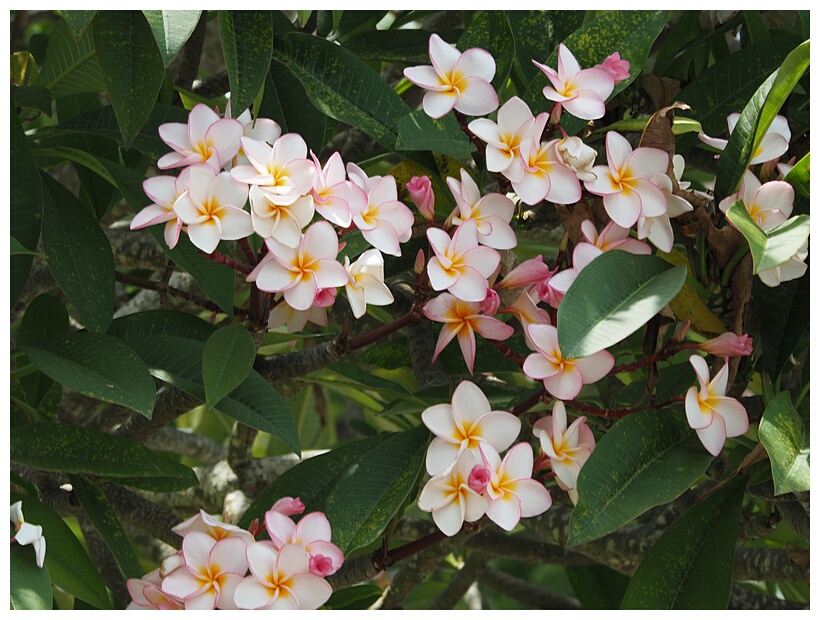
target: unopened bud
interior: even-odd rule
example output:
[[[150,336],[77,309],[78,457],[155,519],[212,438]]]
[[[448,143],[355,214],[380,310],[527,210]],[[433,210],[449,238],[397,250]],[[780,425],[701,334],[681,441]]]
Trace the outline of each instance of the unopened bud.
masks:
[[[320,577],[325,577],[335,572],[331,559],[321,554],[311,555],[309,562],[309,569],[311,573]]]
[[[417,275],[421,275],[424,271],[426,259],[424,250],[419,248],[414,264],[414,273]]]
[[[468,480],[468,487],[474,491],[480,494],[484,492],[491,478],[491,473],[488,467],[477,465],[471,470]]]
[[[594,68],[605,71],[607,73],[612,77],[615,84],[617,84],[629,78],[629,74],[630,64],[628,60],[622,59],[621,60],[619,52],[615,52],[606,58],[603,63],[594,66]]]
[[[746,356],[751,355],[753,348],[753,339],[746,334],[739,336],[731,332],[726,332],[718,337],[707,341],[698,345],[698,348],[713,355],[720,357],[733,356]]]
[[[272,506],[271,511],[275,511],[288,516],[302,514],[306,508],[300,498],[284,497],[280,499]]]
[[[489,316],[493,316],[497,313],[500,303],[500,299],[499,295],[495,290],[488,288],[486,297],[480,304],[480,308],[483,314]]]
[[[406,186],[411,199],[425,220],[432,224],[435,219],[435,197],[429,177],[425,176],[412,177]]]

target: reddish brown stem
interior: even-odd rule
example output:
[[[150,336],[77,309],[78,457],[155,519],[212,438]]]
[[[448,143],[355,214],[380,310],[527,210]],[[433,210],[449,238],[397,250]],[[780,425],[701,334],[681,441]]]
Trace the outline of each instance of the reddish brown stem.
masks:
[[[250,265],[254,267],[257,263],[256,255],[255,254],[249,243],[248,238],[243,238],[238,240],[238,243]]]
[[[546,393],[543,385],[538,391],[509,410],[513,415],[518,416],[526,413],[540,402],[541,402]]]
[[[443,532],[437,531],[422,538],[389,551],[383,561],[383,566],[388,567],[397,562],[412,556],[427,548],[448,538]],[[472,522],[470,523],[464,523],[461,531],[473,531],[477,532],[481,529],[478,522]]]
[[[223,255],[216,251],[211,254],[208,254],[200,250],[199,253],[207,259],[217,263],[225,265],[247,275],[252,272],[252,267],[238,262],[231,258]]]
[[[678,352],[683,348],[689,347],[682,347],[676,343],[670,347],[665,347],[653,355],[629,364],[624,364],[614,367],[608,374],[612,375],[624,372],[631,372],[658,362],[666,360]]]
[[[373,343],[394,332],[415,322],[418,318],[415,312],[411,311],[395,320],[369,332],[350,339],[348,343],[348,350],[351,351],[359,349]]]
[[[632,413],[652,409],[657,409],[665,407],[677,402],[685,402],[685,396],[673,397],[668,400],[658,404],[651,404],[643,407],[611,409],[603,409],[595,407],[573,400],[565,401],[565,404],[579,412],[599,417],[614,419],[620,419]]]
[[[515,363],[520,367],[523,368],[525,358],[513,351],[507,346],[505,342],[501,341],[493,341],[498,351],[506,358],[511,360]]]

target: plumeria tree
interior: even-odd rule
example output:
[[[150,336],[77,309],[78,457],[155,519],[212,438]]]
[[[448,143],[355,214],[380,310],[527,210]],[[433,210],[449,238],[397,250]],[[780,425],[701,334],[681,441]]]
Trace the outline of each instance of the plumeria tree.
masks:
[[[809,11],[98,11],[12,12],[11,162],[10,607],[32,609],[579,609],[808,608],[809,602],[809,421],[808,332],[809,154]]]

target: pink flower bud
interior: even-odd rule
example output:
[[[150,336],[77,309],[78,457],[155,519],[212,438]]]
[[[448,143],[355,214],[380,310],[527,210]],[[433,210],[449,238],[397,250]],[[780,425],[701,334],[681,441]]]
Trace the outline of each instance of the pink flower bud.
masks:
[[[477,493],[482,494],[484,491],[491,478],[491,473],[489,468],[481,465],[476,465],[472,469],[468,478],[468,487]]]
[[[311,573],[320,577],[324,577],[336,572],[333,566],[332,559],[321,554],[311,555],[309,562],[309,569]]]
[[[414,267],[414,271],[416,275],[421,275],[424,271],[426,260],[425,253],[423,249],[419,249],[415,260]]]
[[[271,511],[275,511],[287,516],[302,514],[305,510],[305,506],[300,498],[284,497],[280,499],[272,506]]]
[[[337,289],[332,287],[328,288],[321,288],[316,290],[313,306],[322,308],[331,306],[335,303],[335,299],[337,294]]]
[[[488,316],[492,316],[497,313],[500,303],[500,298],[497,292],[492,289],[488,289],[485,299],[480,304],[480,309],[482,313]]]
[[[421,214],[428,222],[433,223],[435,218],[435,198],[430,179],[426,176],[415,176],[407,183],[406,187],[414,204],[418,209]]]
[[[629,71],[630,65],[629,61],[621,59],[619,52],[615,52],[606,58],[604,62],[599,65],[596,65],[595,68],[600,69],[608,73],[613,78],[615,85],[625,80],[629,77]]]
[[[697,346],[704,351],[720,357],[733,356],[746,356],[751,355],[753,348],[753,339],[746,334],[739,336],[730,332],[726,332],[718,337],[707,341]]]

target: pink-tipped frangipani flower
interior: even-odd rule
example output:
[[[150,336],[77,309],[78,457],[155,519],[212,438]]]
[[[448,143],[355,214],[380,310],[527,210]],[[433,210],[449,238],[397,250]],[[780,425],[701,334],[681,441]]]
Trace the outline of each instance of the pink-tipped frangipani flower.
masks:
[[[576,117],[586,120],[593,120],[603,117],[605,110],[605,101],[614,90],[614,81],[609,72],[596,68],[582,70],[576,59],[565,45],[560,43],[558,53],[558,64],[557,71],[533,60],[534,64],[548,77],[553,86],[544,86],[543,93],[548,100],[556,102]]]
[[[646,255],[651,254],[651,249],[649,245],[638,240],[630,238],[628,229],[619,226],[614,222],[609,222],[599,234],[593,222],[589,220],[584,220],[581,225],[582,233],[587,242],[598,248],[603,252],[617,249],[639,255]]]
[[[412,201],[426,221],[432,224],[435,219],[435,197],[430,178],[426,176],[414,176],[406,183],[406,188]]]
[[[530,295],[526,290],[522,290],[518,298],[514,304],[508,307],[501,309],[500,312],[513,314],[518,320],[522,327],[527,346],[531,349],[535,349],[535,345],[531,341],[528,330],[530,325],[539,324],[551,324],[549,313],[545,310],[537,307]]]
[[[161,157],[156,164],[159,169],[166,169],[189,166],[197,163],[206,162],[216,174],[238,153],[244,126],[238,121],[230,118],[222,119],[212,110],[203,104],[197,104],[190,112],[187,124],[179,123],[167,123],[160,125],[158,130],[160,138],[174,151]]]
[[[752,172],[747,170],[744,175],[738,192],[722,200],[719,205],[720,210],[725,213],[738,200],[742,200],[750,216],[762,230],[767,231],[785,222],[792,213],[795,194],[792,185],[784,181],[772,181],[762,184]]]
[[[270,510],[275,512],[279,512],[286,516],[298,515],[303,513],[306,507],[299,497],[295,498],[287,496],[281,498],[274,503]]]
[[[443,323],[432,359],[433,363],[442,351],[453,338],[457,338],[469,372],[473,374],[476,349],[475,333],[477,332],[486,339],[503,341],[513,335],[515,329],[492,317],[482,314],[481,302],[465,302],[448,293],[444,293],[426,303],[423,309],[424,315],[430,320]]]
[[[198,164],[191,168],[188,189],[174,204],[174,209],[179,219],[186,225],[188,234],[193,244],[202,251],[209,254],[215,250],[220,240],[235,240],[249,236],[254,231],[250,215],[243,208],[248,196],[247,186],[234,180],[228,172],[216,173],[206,164]]]
[[[587,424],[585,416],[577,417],[568,428],[566,410],[564,404],[561,400],[556,400],[553,406],[552,415],[538,420],[533,427],[533,434],[540,439],[541,450],[548,456],[550,465],[565,490],[574,491],[577,486],[577,478],[581,468],[588,459],[595,446],[595,440],[591,430]],[[573,501],[577,504],[577,490]]]
[[[534,121],[534,117],[528,105],[518,97],[512,97],[498,110],[498,124],[488,119],[475,119],[469,123],[468,129],[479,138],[487,143],[486,154],[486,160],[487,170],[491,172],[501,172],[510,180],[520,181],[522,173],[522,163],[519,156],[521,143],[530,136]]]
[[[277,293],[275,298],[276,304],[269,314],[268,326],[271,330],[285,325],[287,333],[294,333],[302,331],[308,322],[324,327],[328,325],[326,307],[319,305],[320,299],[325,297],[324,291],[336,291],[335,287],[330,289],[317,289],[312,307],[303,311],[292,308],[283,297],[283,293]]]
[[[159,567],[140,579],[131,578],[127,580],[126,585],[132,600],[125,609],[130,610],[175,610],[184,609],[184,602],[179,598],[168,594],[162,590],[162,579]]]
[[[230,537],[217,541],[203,532],[191,531],[184,536],[182,547],[182,553],[185,563],[174,570],[163,579],[162,589],[165,593],[183,600],[186,610],[236,609],[234,602],[234,592],[248,570],[246,555],[247,543],[239,537]]]
[[[418,506],[423,511],[432,513],[433,520],[441,531],[448,536],[454,536],[459,532],[465,522],[475,522],[485,514],[487,503],[486,498],[469,486],[470,478],[475,467],[483,462],[472,451],[464,450],[448,468],[432,477],[426,484],[419,495]]]
[[[537,351],[526,358],[523,368],[524,374],[535,380],[542,380],[546,390],[555,397],[564,400],[570,400],[576,397],[584,385],[594,383],[606,376],[614,366],[614,357],[608,351],[603,350],[582,358],[565,358],[561,352],[558,340],[557,327],[549,325],[531,325],[528,329],[530,337]]]
[[[404,70],[405,77],[414,84],[428,91],[423,98],[423,109],[431,118],[441,118],[453,109],[470,116],[482,116],[495,110],[498,106],[498,97],[495,90],[490,83],[495,75],[496,67],[493,57],[485,50],[478,48],[470,48],[462,53],[444,41],[436,34],[432,34],[429,41],[429,54],[432,65],[409,67]]]
[[[462,381],[454,392],[451,404],[440,404],[429,407],[422,414],[422,421],[436,436],[427,450],[426,465],[429,474],[436,475],[449,468],[463,452],[468,451],[473,453],[476,458],[480,459],[479,447],[483,444],[488,444],[500,452],[506,450],[517,437],[520,430],[520,422],[517,417],[505,411],[492,411],[488,400],[479,387],[468,381]]]
[[[271,510],[265,513],[265,525],[274,547],[278,550],[289,544],[302,545],[309,554],[309,571],[321,577],[335,573],[342,565],[344,561],[343,553],[336,545],[331,542],[332,533],[330,524],[325,514],[321,512],[311,512],[300,519],[298,524],[279,511]]]
[[[494,249],[478,245],[477,232],[477,223],[473,220],[468,220],[455,230],[452,239],[445,231],[435,228],[427,229],[427,236],[434,253],[426,266],[432,288],[437,291],[448,290],[462,301],[482,302],[486,297],[488,287],[487,280],[499,266],[500,254]]]
[[[308,194],[312,188],[316,172],[315,164],[307,156],[308,152],[306,143],[299,134],[289,133],[278,138],[272,146],[265,142],[243,137],[241,141],[243,150],[251,165],[237,166],[231,170],[232,176],[237,180],[250,185],[259,185],[275,196],[272,200],[282,204],[289,204],[298,196]]]
[[[316,176],[311,194],[316,211],[324,218],[334,224],[346,228],[351,225],[353,214],[362,212],[367,205],[367,197],[362,189],[346,179],[345,166],[338,151],[333,153],[322,168],[316,156],[311,151],[311,155],[316,169]]]
[[[496,249],[511,249],[517,245],[517,238],[509,224],[515,211],[515,205],[507,196],[497,193],[491,193],[481,197],[479,188],[466,170],[461,169],[461,182],[452,177],[447,177],[447,183],[455,198],[457,214],[452,219],[453,225],[460,226],[468,220],[475,220],[477,227],[477,239],[479,244]]]
[[[597,152],[586,144],[578,137],[573,136],[560,139],[555,146],[556,152],[562,163],[572,169],[575,173],[578,180],[582,182],[595,180],[597,178],[593,170]]]
[[[613,79],[615,85],[629,78],[630,61],[620,58],[620,52],[615,52],[609,56],[600,64],[593,68],[602,70],[608,73]]]
[[[585,182],[586,189],[593,194],[603,196],[604,206],[609,217],[621,227],[629,229],[637,222],[639,217],[654,217],[667,213],[667,198],[652,180],[658,174],[666,174],[669,158],[666,152],[656,148],[642,147],[633,150],[627,139],[615,132],[607,132],[606,145],[608,162],[606,166],[594,166],[593,171],[597,177],[595,181]]]
[[[711,455],[717,456],[721,451],[726,439],[743,435],[749,428],[748,416],[744,407],[735,399],[725,395],[728,381],[728,358],[724,358],[726,363],[710,381],[709,368],[705,359],[695,354],[690,357],[690,362],[694,368],[700,387],[691,387],[687,392],[685,399],[685,410],[689,424],[696,432],[703,445]]]
[[[317,609],[327,601],[332,593],[332,587],[324,579],[309,572],[309,561],[307,551],[300,545],[286,544],[278,551],[265,542],[257,542],[247,547],[247,558],[251,573],[237,586],[234,599],[238,609],[310,610]]]
[[[674,188],[671,180],[667,174],[657,174],[653,179],[655,183],[664,194],[667,201],[667,212],[659,216],[651,217],[640,216],[637,223],[637,231],[639,240],[646,238],[663,252],[670,252],[674,242],[674,233],[671,226],[670,218],[678,216],[693,210],[693,206],[685,199],[674,194]],[[688,182],[680,183],[680,178],[684,168],[683,158],[676,154],[673,158],[673,170],[680,187],[684,189],[689,186]]]
[[[777,287],[780,283],[802,277],[805,273],[808,267],[805,263],[808,253],[808,238],[791,258],[783,263],[772,268],[759,271],[758,275],[763,283],[770,287]]]
[[[726,332],[717,337],[706,341],[696,346],[703,351],[719,357],[742,356],[747,356],[752,354],[753,350],[753,339],[746,334],[738,335],[731,332]]]
[[[351,265],[349,258],[345,255],[345,268],[349,275],[349,280],[345,285],[345,290],[355,318],[361,318],[366,312],[366,305],[384,306],[393,303],[394,299],[392,294],[384,282],[384,260],[378,249],[371,249],[366,251],[355,261]]]
[[[244,540],[247,545],[255,540],[249,532],[229,523],[224,523],[200,509],[200,513],[171,528],[173,532],[181,536],[185,536],[189,532],[201,532],[206,534],[216,541],[232,537],[237,537]]]
[[[783,115],[777,115],[774,119],[749,163],[750,166],[778,159],[788,150],[791,134],[787,120]],[[701,141],[721,151],[725,149],[728,140],[710,137],[702,133],[697,136]],[[732,133],[740,117],[740,113],[731,113],[727,119],[730,134]]]
[[[271,119],[263,118],[253,118],[251,114],[250,109],[246,109],[235,119],[243,125],[243,137],[250,138],[258,141],[265,142],[271,145],[281,136],[281,129],[280,125]],[[244,150],[240,147],[238,154],[234,159],[234,165],[250,165],[250,162],[244,153]],[[226,119],[231,117],[231,101],[229,100],[226,108],[225,115]]]
[[[542,254],[536,257],[525,261],[516,267],[494,287],[499,290],[533,286],[549,279],[555,272],[548,267],[544,262]]]
[[[190,180],[190,167],[183,170],[177,178],[165,175],[152,177],[143,181],[143,189],[146,194],[154,203],[144,208],[134,216],[130,224],[130,229],[135,230],[161,223],[165,223],[164,238],[169,249],[173,249],[178,242],[183,223],[178,217],[173,204],[187,191]]]
[[[11,538],[11,542],[16,542],[21,545],[31,545],[35,553],[35,560],[36,564],[39,568],[43,567],[46,550],[46,540],[43,534],[43,530],[42,526],[26,522],[22,510],[22,501],[18,501],[10,505],[10,520],[14,525],[15,535]]]
[[[297,247],[302,237],[302,229],[310,223],[314,215],[314,199],[310,196],[301,196],[294,194],[283,197],[267,191],[262,186],[252,185],[249,192],[252,220],[254,232],[264,239],[274,239],[281,243],[290,247]]]
[[[368,177],[361,168],[349,161],[347,167],[348,175],[351,181],[365,192],[367,199],[366,207],[358,213],[353,213],[353,223],[362,232],[362,236],[373,246],[386,254],[397,256],[401,255],[400,243],[407,242],[411,238],[414,219],[413,214],[408,207],[399,201],[396,182],[393,175]]]
[[[273,239],[266,240],[270,253],[258,264],[247,278],[247,282],[255,282],[260,290],[268,292],[283,292],[285,300],[294,310],[308,310],[313,304],[317,289],[344,286],[350,279],[343,265],[335,260],[338,253],[338,238],[334,229],[328,222],[321,221],[313,224],[306,231],[297,248],[291,248]]]
[[[485,497],[489,501],[485,512],[488,518],[506,531],[513,530],[522,517],[527,518],[541,514],[550,508],[552,501],[550,493],[543,485],[532,478],[534,460],[532,447],[526,442],[522,442],[510,448],[503,460],[494,448],[485,444],[479,448],[485,465],[490,471],[490,479],[486,487]]]

